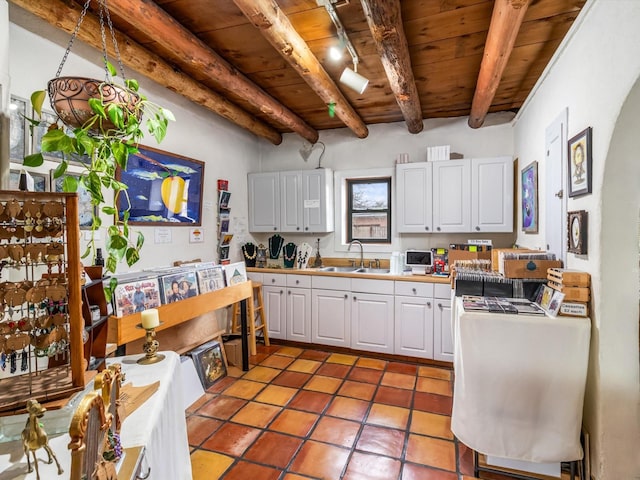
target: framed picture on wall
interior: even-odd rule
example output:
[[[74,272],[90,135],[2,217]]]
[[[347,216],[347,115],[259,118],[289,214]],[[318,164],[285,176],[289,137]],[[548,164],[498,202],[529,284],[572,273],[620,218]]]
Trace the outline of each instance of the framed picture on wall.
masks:
[[[29,142],[29,133],[25,117],[27,114],[27,100],[13,95],[11,95],[10,102],[10,137],[9,141],[10,147],[10,160],[22,164],[25,156],[30,153]]]
[[[584,210],[567,212],[568,246],[568,252],[581,255],[586,255],[588,252],[588,212]]]
[[[584,130],[573,137],[568,141],[568,192],[569,198],[591,193],[592,191],[592,128],[589,127]]]
[[[538,233],[538,163],[534,161],[522,170],[521,175],[521,188],[522,220],[522,230],[527,233]]]

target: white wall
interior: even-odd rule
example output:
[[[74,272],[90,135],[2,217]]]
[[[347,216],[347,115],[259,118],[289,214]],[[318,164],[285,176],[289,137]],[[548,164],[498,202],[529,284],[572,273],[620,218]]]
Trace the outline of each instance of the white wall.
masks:
[[[637,158],[638,115],[640,111],[638,93],[634,90],[621,115],[621,110],[640,73],[640,3],[635,0],[596,0],[588,2],[544,78],[519,114],[515,126],[515,152],[523,166],[535,160],[539,162],[539,178],[545,178],[544,130],[564,107],[569,107],[568,138],[589,126],[593,127],[593,194],[568,199],[568,210],[587,210],[589,214],[589,235],[588,256],[568,255],[567,267],[591,272],[592,277],[592,344],[585,407],[584,423],[591,436],[593,476],[599,480],[639,479],[638,448],[640,441],[638,342],[638,213],[640,205],[640,164]],[[518,235],[518,242],[525,246],[545,244],[541,235]],[[544,185],[540,185],[540,211],[545,212]]]
[[[509,114],[489,115],[485,127],[474,130],[468,127],[466,118],[433,119],[424,121],[424,130],[419,134],[409,134],[404,122],[385,124],[369,125],[369,136],[359,140],[348,128],[320,131],[320,140],[327,146],[320,165],[336,170],[357,170],[365,173],[367,169],[382,168],[392,168],[399,153],[408,153],[410,162],[426,161],[427,146],[451,145],[451,151],[463,154],[465,158],[510,155],[513,151],[513,133]],[[260,168],[253,171],[271,171],[315,169],[322,149],[317,145],[306,163],[298,153],[304,142],[298,135],[285,134],[281,145],[274,146],[261,141]],[[465,234],[426,234],[414,235],[402,234],[399,239],[398,249],[444,247],[453,242],[464,243],[475,235]],[[334,234],[306,235],[285,234],[285,240],[296,243],[306,241],[315,246],[316,237],[321,239],[321,255],[331,257],[341,257],[347,255],[345,251],[334,238]],[[497,246],[510,246],[515,238],[513,234],[483,234],[480,238],[491,238]],[[370,245],[365,245],[365,252],[369,258],[389,258],[389,253]],[[266,244],[267,235],[253,234],[254,240]]]
[[[8,3],[5,1],[0,1],[0,87],[0,111],[8,115],[9,93],[9,55],[8,51],[9,41],[9,22]]]
[[[145,244],[141,253],[141,260],[132,269],[138,269],[170,264],[176,260],[187,260],[198,258],[205,260],[217,260],[217,178],[228,179],[231,193],[231,231],[237,234],[232,243],[231,258],[236,261],[241,258],[239,249],[247,228],[247,196],[246,173],[257,168],[258,139],[211,112],[199,107],[150,80],[125,69],[127,74],[139,80],[143,92],[153,101],[171,110],[177,119],[171,123],[165,140],[159,145],[149,136],[142,143],[150,146],[205,162],[202,220],[205,243],[189,244],[189,227],[171,227],[172,242],[168,244],[154,244],[154,227],[139,228],[145,236]],[[69,36],[11,6],[12,22],[14,11],[21,24],[27,25],[30,31],[14,23],[9,24],[9,35],[11,40],[10,59],[10,70],[12,81],[11,93],[28,99],[33,90],[46,88],[46,82],[54,76],[63,55]],[[100,53],[77,40],[62,72],[63,75],[79,75],[104,78],[104,71],[99,67],[101,59]],[[119,272],[128,271],[128,267],[124,264],[118,267]],[[41,170],[47,171],[56,165],[48,163]],[[101,240],[104,241],[104,226]]]

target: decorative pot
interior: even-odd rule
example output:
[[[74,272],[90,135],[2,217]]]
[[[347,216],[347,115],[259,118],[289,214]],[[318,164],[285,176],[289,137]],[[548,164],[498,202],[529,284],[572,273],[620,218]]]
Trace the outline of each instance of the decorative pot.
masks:
[[[82,77],[59,77],[48,81],[48,91],[51,105],[62,122],[72,129],[83,127],[95,114],[87,102],[91,98],[102,99],[103,103],[117,103],[123,107],[124,122],[126,125],[128,115],[136,113],[139,121],[142,115],[140,110],[136,111],[136,106],[140,101],[140,97],[137,93],[117,85],[94,79]],[[116,126],[108,119],[99,119],[89,131],[95,135],[101,135],[110,130],[117,130]]]

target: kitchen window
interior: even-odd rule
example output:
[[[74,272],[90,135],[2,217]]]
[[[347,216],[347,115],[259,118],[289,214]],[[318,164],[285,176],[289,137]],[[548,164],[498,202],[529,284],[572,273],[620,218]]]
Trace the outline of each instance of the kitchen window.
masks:
[[[381,178],[346,179],[347,191],[347,223],[346,227],[347,241],[358,240],[364,243],[389,244],[392,242],[391,233],[391,178],[386,176]]]

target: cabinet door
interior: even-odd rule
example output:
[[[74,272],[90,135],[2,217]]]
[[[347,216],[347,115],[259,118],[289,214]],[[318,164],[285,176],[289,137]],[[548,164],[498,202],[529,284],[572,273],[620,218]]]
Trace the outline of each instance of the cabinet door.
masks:
[[[286,340],[311,343],[311,290],[304,288],[287,288],[286,307],[286,327],[287,329]]]
[[[270,172],[268,173],[252,173],[248,175],[249,219],[249,231],[254,232],[271,232],[280,230],[280,197],[279,176],[279,172]]]
[[[286,304],[285,287],[275,286],[263,286],[263,302],[267,321],[269,337],[279,339],[286,339]]]
[[[402,233],[423,233],[432,231],[432,164],[427,162],[422,163],[402,164],[396,166],[396,200],[397,232]]]
[[[393,353],[394,345],[394,297],[390,295],[359,293],[353,293],[352,308],[352,331],[351,348],[361,350],[384,353]]]
[[[333,174],[331,169],[317,169],[309,171],[302,171],[303,195],[302,209],[303,211],[303,227],[305,232],[331,232],[334,230],[333,215]]]
[[[433,166],[433,226],[436,232],[471,232],[471,165],[468,159],[437,162],[432,162]]]
[[[350,347],[351,343],[351,313],[350,294],[341,291],[313,289],[312,292],[312,342],[320,344]]]
[[[393,353],[398,354],[424,358],[433,359],[433,300],[430,298],[421,297],[395,296],[395,347]]]
[[[493,158],[472,159],[471,164],[472,170],[471,174],[472,182],[471,196],[472,230],[478,232],[513,232],[513,201],[514,197],[513,186],[513,161],[511,157],[497,157]]]
[[[453,352],[454,346],[451,319],[451,300],[435,299],[434,320],[434,352],[433,359],[438,360],[453,362]]]
[[[301,231],[303,222],[302,207],[302,172],[298,171],[280,172],[280,185],[281,193],[280,202],[281,206],[280,227],[282,232],[292,232]]]

